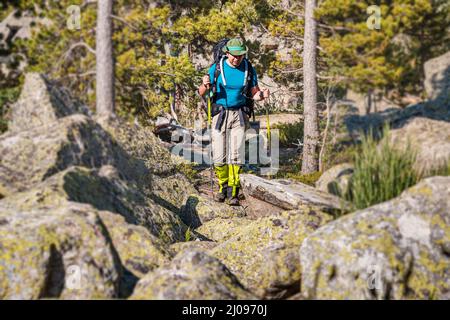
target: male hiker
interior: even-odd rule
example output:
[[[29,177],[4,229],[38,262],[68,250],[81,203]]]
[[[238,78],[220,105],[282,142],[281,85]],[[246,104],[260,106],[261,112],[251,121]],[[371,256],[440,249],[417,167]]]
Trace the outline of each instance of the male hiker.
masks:
[[[268,89],[261,91],[258,84],[256,71],[245,57],[248,49],[240,39],[224,40],[215,47],[215,63],[209,68],[209,75],[205,75],[198,90],[202,96],[206,93],[212,93],[212,122],[211,133],[214,170],[218,179],[219,187],[219,192],[214,195],[214,201],[222,202],[228,198],[228,205],[239,206],[239,194],[240,182],[239,175],[245,160],[245,130],[249,128],[249,118],[253,111],[253,102],[268,98],[270,93]]]

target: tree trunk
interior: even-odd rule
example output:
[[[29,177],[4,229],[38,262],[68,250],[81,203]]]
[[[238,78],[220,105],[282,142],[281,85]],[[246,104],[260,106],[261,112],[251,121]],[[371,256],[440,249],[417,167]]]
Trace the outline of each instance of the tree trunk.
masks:
[[[315,172],[318,168],[318,164],[316,151],[318,143],[319,134],[318,129],[317,94],[316,68],[317,26],[314,16],[314,10],[316,7],[316,0],[305,0],[305,19],[304,42],[303,60],[304,96],[304,136],[303,149],[302,172],[304,174]]]
[[[115,101],[114,82],[114,65],[112,39],[113,25],[111,16],[113,12],[113,0],[98,0],[98,10],[96,34],[96,112],[99,117],[103,117],[110,118],[114,116],[114,105]]]

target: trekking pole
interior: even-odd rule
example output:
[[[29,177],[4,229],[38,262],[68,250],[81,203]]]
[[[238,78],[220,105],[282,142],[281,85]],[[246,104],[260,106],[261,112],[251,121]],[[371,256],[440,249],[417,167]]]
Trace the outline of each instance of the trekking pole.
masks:
[[[267,102],[265,99],[264,103],[266,111],[266,122],[267,136],[269,155],[270,155],[271,138],[270,125],[270,118],[269,114],[270,102],[270,94],[268,98],[267,97]]]
[[[207,110],[208,115],[207,130],[209,131],[210,137],[209,157],[210,163],[210,180],[211,196],[213,199],[214,194],[213,181],[213,172],[212,153],[212,128],[211,109],[211,99],[210,95],[211,91],[212,90],[208,89],[208,94],[207,103],[208,101]]]
[[[271,159],[271,142],[270,123],[270,118],[269,114],[270,102],[270,94],[269,96],[265,102],[266,110],[266,119],[267,137],[267,145],[268,155]],[[268,176],[269,180],[271,178],[271,174],[269,174]]]
[[[266,122],[267,132],[268,146],[270,146],[271,139],[270,128],[270,121],[269,112],[269,108],[270,107],[266,106]]]

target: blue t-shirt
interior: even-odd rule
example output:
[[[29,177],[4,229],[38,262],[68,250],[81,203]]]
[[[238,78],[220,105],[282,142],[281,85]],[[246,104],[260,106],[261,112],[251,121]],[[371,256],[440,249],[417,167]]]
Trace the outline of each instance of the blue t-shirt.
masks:
[[[216,98],[215,103],[231,109],[240,107],[246,104],[246,99],[242,92],[244,87],[245,64],[244,59],[237,68],[230,67],[224,58],[223,64],[224,72],[223,76],[225,77],[226,86],[225,87],[222,78],[222,74],[219,74],[217,81],[216,92]],[[252,88],[258,85],[256,70],[252,67],[252,78],[249,84],[249,88]],[[210,81],[214,86],[214,73],[216,64],[214,64],[210,67],[209,72]]]

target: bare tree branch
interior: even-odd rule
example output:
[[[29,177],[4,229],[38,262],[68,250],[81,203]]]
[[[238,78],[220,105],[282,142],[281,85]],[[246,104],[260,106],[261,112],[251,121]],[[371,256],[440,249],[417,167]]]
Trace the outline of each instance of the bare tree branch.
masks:
[[[284,74],[293,73],[298,73],[303,71],[303,68],[299,68],[295,69],[286,70],[278,68],[273,68],[275,69],[279,72]]]
[[[357,30],[350,28],[342,26],[330,26],[323,23],[318,23],[319,28],[320,27],[334,31],[343,31],[356,32]]]
[[[165,72],[152,72],[155,74],[160,74],[169,76],[173,77],[177,77],[175,76],[177,75],[169,73]]]
[[[130,28],[134,31],[139,31],[139,28],[138,28],[134,26],[130,23],[124,19],[115,15],[111,15],[111,19],[112,18],[120,22],[121,22]]]
[[[96,51],[86,43],[84,42],[78,42],[73,44],[72,44],[67,51],[63,54],[61,56],[58,60],[58,61],[54,66],[52,70],[53,70],[54,73],[57,69],[59,69],[62,63],[71,55],[72,51],[78,47],[84,47],[90,52],[95,55],[96,55]]]
[[[97,3],[97,0],[86,0],[83,2],[84,3],[80,5],[80,8],[83,9],[87,6],[91,4],[93,4]]]
[[[76,78],[86,77],[91,75],[95,75],[96,73],[96,71],[94,70],[90,70],[88,71],[83,73],[77,74],[68,74],[67,77],[78,77]]]
[[[86,43],[84,42],[78,42],[76,43],[71,45],[69,49],[67,50],[65,54],[64,55],[66,59],[74,49],[78,47],[84,47],[90,52],[95,55],[96,55],[96,51]]]

